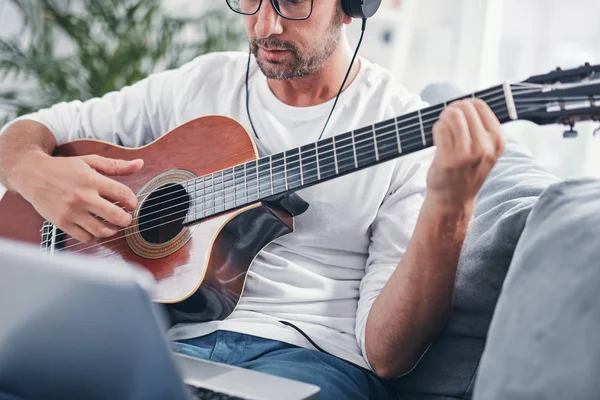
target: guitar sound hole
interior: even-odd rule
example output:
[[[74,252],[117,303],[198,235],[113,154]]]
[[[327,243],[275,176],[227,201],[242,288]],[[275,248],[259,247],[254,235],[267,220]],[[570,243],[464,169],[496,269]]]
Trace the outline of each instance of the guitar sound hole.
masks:
[[[139,216],[139,230],[142,237],[147,241],[154,244],[159,244],[167,242],[177,236],[183,230],[183,222],[186,216],[188,210],[190,198],[188,194],[182,186],[178,184],[170,184],[157,189],[148,196],[141,206]]]

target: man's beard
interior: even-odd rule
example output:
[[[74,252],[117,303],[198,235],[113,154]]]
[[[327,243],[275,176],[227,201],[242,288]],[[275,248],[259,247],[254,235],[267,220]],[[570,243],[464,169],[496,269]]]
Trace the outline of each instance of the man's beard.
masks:
[[[342,33],[342,20],[340,15],[337,15],[327,32],[325,40],[320,48],[301,53],[294,44],[271,37],[267,38],[255,38],[251,39],[251,50],[256,59],[260,69],[267,78],[278,80],[287,80],[299,78],[311,75],[320,69],[324,63],[336,49],[339,43]],[[259,46],[267,48],[286,49],[291,57],[293,61],[277,62],[260,59],[258,56]]]

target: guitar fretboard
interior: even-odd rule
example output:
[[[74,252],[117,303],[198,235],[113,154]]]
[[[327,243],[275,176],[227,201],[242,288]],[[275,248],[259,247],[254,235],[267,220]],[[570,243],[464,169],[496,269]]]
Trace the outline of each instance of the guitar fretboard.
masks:
[[[349,132],[338,135],[283,152],[270,155],[186,182],[184,186],[191,198],[191,208],[184,223],[192,223],[214,215],[289,192],[295,191],[433,146],[432,128],[447,104],[445,103],[423,109]],[[503,91],[503,85],[465,96],[485,99],[502,123],[509,120],[507,103]]]

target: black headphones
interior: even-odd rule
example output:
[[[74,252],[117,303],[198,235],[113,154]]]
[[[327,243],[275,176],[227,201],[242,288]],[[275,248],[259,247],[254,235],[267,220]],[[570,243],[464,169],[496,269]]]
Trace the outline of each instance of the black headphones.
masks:
[[[376,12],[380,6],[382,0],[342,0],[342,7],[345,14],[354,18],[358,18],[363,19],[372,17]]]

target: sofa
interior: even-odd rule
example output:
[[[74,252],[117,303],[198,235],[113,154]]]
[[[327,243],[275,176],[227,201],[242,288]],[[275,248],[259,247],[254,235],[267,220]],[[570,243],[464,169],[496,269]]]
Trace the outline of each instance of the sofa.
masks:
[[[495,309],[503,289],[503,284],[520,238],[532,210],[539,198],[551,185],[559,183],[560,179],[543,168],[525,147],[507,133],[505,151],[491,172],[478,195],[473,216],[460,258],[455,286],[454,309],[446,328],[430,346],[417,365],[408,375],[387,382],[394,398],[405,400],[429,400],[468,399],[472,398],[480,361],[486,345],[486,340]]]
[[[538,399],[553,400],[566,399],[589,400],[600,399],[600,289],[600,241],[597,234],[600,230],[600,179],[578,178],[551,185],[540,197],[530,213],[525,228],[517,245],[489,330],[487,342],[481,360],[474,393],[474,399],[499,400],[503,399],[520,400]]]

